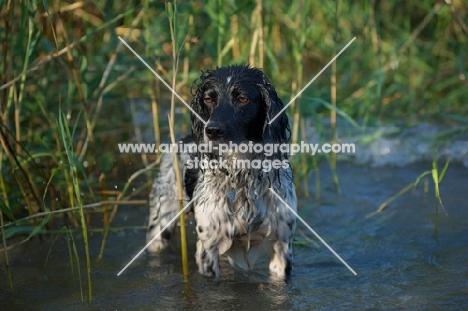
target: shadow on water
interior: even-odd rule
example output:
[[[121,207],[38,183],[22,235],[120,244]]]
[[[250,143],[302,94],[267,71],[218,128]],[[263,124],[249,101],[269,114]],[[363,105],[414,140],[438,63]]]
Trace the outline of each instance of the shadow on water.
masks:
[[[438,234],[434,237],[435,200],[431,191],[425,193],[422,185],[396,200],[382,213],[366,218],[378,205],[414,179],[431,165],[427,163],[398,168],[383,167],[373,168],[340,163],[339,171],[342,193],[339,197],[334,193],[332,180],[327,168],[323,167],[323,202],[309,212],[304,219],[359,273],[355,277],[322,245],[295,245],[293,278],[286,284],[270,284],[268,280],[267,261],[260,262],[254,272],[234,271],[223,263],[223,277],[218,280],[204,278],[197,273],[193,256],[195,235],[191,218],[189,258],[190,272],[188,282],[184,282],[177,243],[167,253],[154,257],[142,255],[118,278],[116,274],[145,245],[145,232],[141,229],[130,229],[111,233],[103,259],[92,264],[93,273],[94,299],[91,305],[80,302],[79,282],[75,267],[72,273],[65,238],[59,238],[52,249],[48,265],[44,266],[46,254],[54,238],[38,239],[17,247],[10,253],[15,289],[13,295],[3,279],[0,291],[1,310],[130,310],[187,309],[259,310],[356,309],[372,308],[381,309],[431,309],[468,307],[468,204],[468,168],[455,164],[450,166],[441,188],[442,198],[448,214],[439,213]],[[114,226],[142,226],[146,225],[147,211],[145,207],[121,207]],[[97,257],[102,237],[100,233],[90,233],[90,250],[93,257]],[[303,198],[300,203],[303,207],[314,202]],[[299,225],[300,230],[315,240],[303,225]]]

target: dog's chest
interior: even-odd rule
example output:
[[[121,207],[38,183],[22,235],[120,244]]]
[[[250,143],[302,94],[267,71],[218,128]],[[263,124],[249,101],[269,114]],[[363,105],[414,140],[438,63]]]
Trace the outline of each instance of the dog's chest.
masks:
[[[254,241],[263,239],[270,231],[270,221],[267,215],[267,202],[270,195],[267,187],[261,178],[249,176],[231,176],[219,171],[205,172],[202,180],[200,180],[195,191],[199,196],[195,205],[195,214],[197,221],[197,225],[208,227],[210,231],[215,230],[214,234],[236,241]]]

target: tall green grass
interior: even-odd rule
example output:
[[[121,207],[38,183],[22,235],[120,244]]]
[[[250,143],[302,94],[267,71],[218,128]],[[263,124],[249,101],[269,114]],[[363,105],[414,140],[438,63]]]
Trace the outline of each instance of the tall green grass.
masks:
[[[200,71],[234,63],[249,63],[263,68],[275,85],[283,101],[288,102],[353,36],[358,38],[338,60],[313,83],[288,111],[293,121],[293,140],[304,139],[307,131],[301,124],[304,118],[314,118],[324,141],[340,139],[321,130],[320,120],[331,118],[333,127],[340,127],[345,121],[365,127],[396,120],[411,123],[434,119],[449,124],[460,124],[455,116],[468,116],[467,57],[467,4],[460,0],[444,1],[371,1],[360,4],[347,1],[326,2],[307,0],[289,2],[273,1],[173,1],[177,19],[169,20],[165,2],[148,0],[123,2],[98,0],[81,2],[6,0],[0,3],[0,192],[0,224],[9,284],[13,288],[11,264],[8,260],[8,249],[15,243],[66,226],[68,234],[79,228],[84,241],[88,296],[91,301],[91,257],[105,258],[105,243],[120,204],[148,191],[152,174],[148,173],[157,159],[155,155],[118,155],[117,143],[136,139],[128,98],[148,99],[153,119],[153,131],[156,145],[169,137],[168,111],[172,111],[176,136],[188,133],[188,112],[180,103],[170,104],[169,91],[117,40],[120,35],[188,100],[190,96],[190,83],[199,76]],[[101,214],[104,222],[102,247],[99,254],[92,254],[86,244],[89,215],[84,207],[101,200],[106,202]],[[316,178],[316,197],[320,199],[320,177],[317,165],[327,160],[333,169],[338,186],[336,158],[330,157],[305,158],[299,156],[295,161],[304,195],[308,195],[308,177],[314,173]],[[128,191],[136,180],[143,181],[136,191]],[[72,242],[75,258],[78,263],[76,248]]]

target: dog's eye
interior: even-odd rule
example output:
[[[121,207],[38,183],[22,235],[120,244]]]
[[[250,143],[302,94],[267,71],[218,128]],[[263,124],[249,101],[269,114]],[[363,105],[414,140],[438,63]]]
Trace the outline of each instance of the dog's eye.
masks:
[[[212,104],[214,103],[214,99],[210,97],[205,97],[204,100],[205,104]]]
[[[240,103],[244,104],[248,102],[248,98],[247,97],[239,96],[238,99]]]

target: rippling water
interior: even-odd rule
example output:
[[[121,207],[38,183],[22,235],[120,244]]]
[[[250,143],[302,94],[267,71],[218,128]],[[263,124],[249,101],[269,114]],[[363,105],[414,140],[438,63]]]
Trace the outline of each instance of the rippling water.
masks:
[[[322,168],[323,201],[309,211],[305,219],[359,275],[355,276],[345,267],[300,224],[298,229],[315,241],[304,246],[295,244],[293,276],[288,284],[272,284],[268,282],[267,261],[260,262],[255,272],[233,271],[225,262],[222,278],[218,280],[204,278],[197,273],[193,256],[195,235],[190,227],[190,274],[186,283],[183,279],[177,243],[172,251],[157,257],[141,256],[120,277],[116,275],[145,244],[145,234],[143,230],[132,229],[110,234],[104,257],[100,262],[95,262],[101,242],[101,234],[90,233],[94,300],[92,304],[80,303],[79,284],[75,265],[72,273],[65,238],[59,237],[53,247],[48,265],[44,267],[47,252],[52,243],[52,238],[41,241],[37,239],[15,248],[10,254],[15,292],[10,293],[5,275],[0,280],[1,310],[129,310],[188,309],[259,310],[402,309],[462,309],[468,306],[468,169],[459,164],[451,165],[441,186],[442,199],[448,215],[441,210],[437,214],[431,185],[427,194],[422,185],[393,202],[383,213],[367,218],[380,204],[416,178],[421,172],[431,167],[430,162],[398,168],[382,167],[375,168],[343,164],[338,165],[342,194],[338,195],[334,192],[328,169]],[[124,226],[146,225],[147,210],[142,207],[121,207],[115,225]],[[301,198],[301,208],[317,203],[312,199]],[[82,249],[81,242],[77,234],[78,248]],[[84,255],[80,269],[84,271]],[[434,233],[437,218],[438,232]]]

